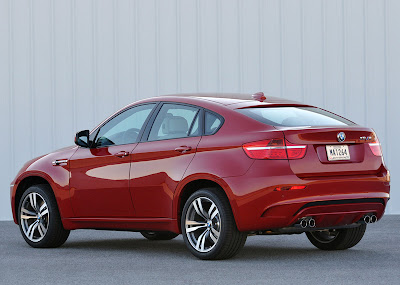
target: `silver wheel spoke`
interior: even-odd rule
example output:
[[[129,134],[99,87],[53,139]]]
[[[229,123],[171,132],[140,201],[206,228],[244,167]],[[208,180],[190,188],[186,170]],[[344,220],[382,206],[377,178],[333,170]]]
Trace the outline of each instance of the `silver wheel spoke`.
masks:
[[[220,234],[220,232],[219,232],[215,229],[212,227],[211,229],[212,235],[216,237],[216,239],[218,239]]]
[[[207,214],[204,212],[201,200],[200,198],[197,198],[193,203],[194,208],[197,214],[206,220],[207,220]]]
[[[189,220],[185,220],[187,221],[185,222],[187,226],[188,225],[193,226],[206,225],[206,223],[202,222],[193,221]]]
[[[208,213],[208,218],[209,216],[211,220],[213,218],[211,218],[213,210],[217,208],[216,207],[214,203],[210,206]]]
[[[199,250],[204,251],[204,247],[206,236],[206,235],[208,232],[208,230],[205,230],[199,237],[196,244],[196,249]]]
[[[198,229],[207,227],[206,223],[205,225],[190,227],[191,228],[186,228],[186,232],[188,233],[198,230]]]
[[[47,206],[42,210],[44,211],[40,211],[40,215],[43,216],[49,213],[48,212]]]
[[[185,224],[186,226],[186,231],[188,232],[192,232],[197,230],[201,228],[207,227],[207,224],[205,223],[194,221],[186,220]]]
[[[29,198],[31,206],[35,211],[38,211],[37,206],[36,195],[35,193],[31,193],[30,195],[29,193]]]
[[[37,216],[22,215],[22,213],[20,217],[20,218],[25,220],[32,219],[37,219]]]
[[[212,213],[211,215],[210,213],[210,220],[212,220],[218,213],[219,215],[219,212],[217,208],[215,208],[215,209]]]
[[[35,231],[38,225],[38,221],[36,221],[30,225],[26,233],[28,237],[29,237],[32,241],[34,232]]]
[[[21,213],[27,214],[31,216],[35,216],[37,214],[34,212],[30,211],[23,207],[21,207]]]
[[[46,230],[42,223],[40,221],[38,224],[38,230],[41,237],[43,237],[45,234]]]
[[[47,204],[45,203],[43,203],[39,210],[40,214],[41,213],[46,209],[47,209]]]
[[[22,207],[21,208],[21,213],[20,218],[23,219],[35,219],[37,218],[37,214]]]
[[[215,235],[214,233],[215,229],[211,228],[210,235],[210,237],[213,241],[215,244],[218,240],[219,234],[218,232],[218,235]]]

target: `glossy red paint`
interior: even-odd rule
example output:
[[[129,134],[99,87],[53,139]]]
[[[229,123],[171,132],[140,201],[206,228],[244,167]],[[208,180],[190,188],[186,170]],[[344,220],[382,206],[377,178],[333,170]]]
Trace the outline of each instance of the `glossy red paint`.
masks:
[[[132,159],[130,181],[130,186],[135,208],[135,217],[148,218],[171,218],[172,208],[175,190],[184,175],[186,170],[196,154],[196,150],[201,137],[188,137],[183,138],[142,143],[132,152]]]
[[[319,226],[325,227],[346,225],[360,220],[364,214],[373,213],[380,219],[384,212],[389,196],[390,189],[388,172],[381,157],[374,155],[367,142],[360,141],[360,137],[376,136],[372,130],[355,125],[336,128],[282,128],[265,125],[234,110],[240,108],[279,106],[309,106],[296,102],[269,97],[263,102],[251,100],[251,94],[247,95],[250,100],[227,98],[213,98],[206,94],[192,96],[167,96],[141,100],[125,108],[148,102],[178,102],[201,107],[219,114],[225,119],[217,134],[149,142],[144,140],[134,144],[89,149],[76,146],[57,151],[28,162],[17,175],[11,188],[11,203],[14,219],[17,224],[16,210],[18,199],[32,177],[40,177],[48,182],[52,188],[58,204],[64,227],[68,229],[89,228],[139,230],[164,230],[180,232],[179,217],[183,203],[182,199],[189,183],[197,181],[209,181],[219,186],[229,199],[238,229],[242,231],[254,231],[290,227],[302,217],[313,216]],[[279,138],[298,145],[308,145],[304,158],[293,160],[251,159],[242,149],[246,143]],[[331,162],[326,159],[325,144],[339,144],[335,137],[340,130],[347,133],[346,143],[352,154],[349,162]],[[278,187],[284,189],[294,185],[302,187],[288,191],[273,191]],[[53,166],[54,160],[69,160],[64,164]],[[224,94],[228,97],[235,97],[235,94]]]
[[[69,160],[70,178],[70,189],[71,201],[75,216],[84,218],[85,217],[95,218],[110,217],[114,218],[123,217],[133,217],[133,206],[130,193],[129,184],[129,178],[131,163],[131,152],[137,144],[122,145],[98,148],[79,148]]]

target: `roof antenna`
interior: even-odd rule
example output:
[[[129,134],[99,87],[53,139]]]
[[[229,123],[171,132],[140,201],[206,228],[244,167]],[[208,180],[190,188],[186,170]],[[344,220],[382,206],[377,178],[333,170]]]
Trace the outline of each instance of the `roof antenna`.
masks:
[[[263,92],[258,92],[254,94],[253,93],[252,98],[255,100],[262,102],[266,100],[266,98]]]

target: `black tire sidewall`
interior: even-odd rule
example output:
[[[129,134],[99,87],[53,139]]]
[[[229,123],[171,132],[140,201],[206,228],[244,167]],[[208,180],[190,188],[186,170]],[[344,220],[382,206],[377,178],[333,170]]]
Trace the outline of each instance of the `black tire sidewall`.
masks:
[[[337,237],[330,242],[323,243],[316,239],[310,232],[306,232],[307,237],[312,244],[316,247],[323,250],[342,250],[350,248],[356,245],[362,238],[365,232],[366,225],[362,224],[356,228],[340,229]]]

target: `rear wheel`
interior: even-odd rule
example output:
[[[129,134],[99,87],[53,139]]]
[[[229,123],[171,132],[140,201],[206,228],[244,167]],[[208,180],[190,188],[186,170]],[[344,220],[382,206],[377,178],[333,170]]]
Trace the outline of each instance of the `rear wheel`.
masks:
[[[173,239],[179,235],[177,234],[172,232],[164,231],[141,231],[140,233],[146,238],[149,240],[169,240]]]
[[[38,248],[43,248],[58,247],[65,243],[69,235],[70,231],[63,228],[57,204],[55,198],[52,193],[50,186],[42,184],[29,187],[23,194],[19,204],[18,211],[19,226],[23,237],[30,246]]]
[[[327,230],[306,232],[307,237],[313,245],[320,249],[325,250],[342,250],[350,248],[354,246],[360,242],[365,232],[366,228],[366,224],[361,224],[360,226],[353,228],[343,229]]]
[[[237,254],[243,247],[247,238],[247,233],[239,232],[237,228],[229,202],[219,189],[211,188],[206,188],[198,191],[191,195],[186,202],[182,213],[181,222],[181,228],[184,240],[188,248],[192,254],[201,259],[225,259],[230,258]]]

